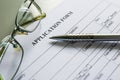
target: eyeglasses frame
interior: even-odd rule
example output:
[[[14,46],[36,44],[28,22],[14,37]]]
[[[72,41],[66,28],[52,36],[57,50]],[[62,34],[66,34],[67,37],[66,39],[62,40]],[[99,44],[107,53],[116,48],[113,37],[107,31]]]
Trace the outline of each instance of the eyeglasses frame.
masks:
[[[37,17],[33,18],[35,19],[27,22],[29,23],[26,23],[26,24],[37,21],[38,19],[39,21],[35,28],[31,31],[25,30],[27,29],[22,28],[22,26],[17,23],[17,19],[18,13],[16,14],[15,23],[15,28],[10,35],[5,37],[0,44],[0,47],[3,46],[1,50],[0,51],[0,58],[1,56],[0,62],[0,64],[5,54],[7,49],[8,49],[10,43],[11,44],[13,45],[13,48],[18,48],[19,47],[21,49],[22,53],[21,57],[20,62],[16,70],[11,79],[12,80],[14,79],[17,73],[18,72],[23,60],[24,54],[24,50],[20,43],[15,39],[15,36],[19,33],[24,35],[28,33],[30,33],[36,30],[36,29],[40,23],[41,20],[45,17],[46,17],[46,14],[43,12],[42,11],[40,7],[38,5],[34,0],[29,0],[30,1],[31,1],[28,7],[27,6],[28,10],[33,3],[38,10],[39,12],[40,10],[41,15]],[[25,0],[24,3],[27,1],[29,1],[27,0]],[[0,75],[0,79],[3,79],[1,77]],[[26,14],[25,12],[24,14]],[[23,16],[24,18],[24,15]]]

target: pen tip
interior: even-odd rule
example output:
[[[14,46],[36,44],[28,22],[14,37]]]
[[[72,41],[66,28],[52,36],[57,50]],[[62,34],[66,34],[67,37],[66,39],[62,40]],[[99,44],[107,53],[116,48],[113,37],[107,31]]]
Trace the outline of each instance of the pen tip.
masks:
[[[49,37],[49,39],[56,39],[54,40],[64,39],[64,37],[62,36],[51,36],[53,37]]]
[[[53,39],[53,37],[49,37],[49,39]]]
[[[51,36],[53,37],[49,37],[49,39],[56,39],[58,37],[55,36]]]

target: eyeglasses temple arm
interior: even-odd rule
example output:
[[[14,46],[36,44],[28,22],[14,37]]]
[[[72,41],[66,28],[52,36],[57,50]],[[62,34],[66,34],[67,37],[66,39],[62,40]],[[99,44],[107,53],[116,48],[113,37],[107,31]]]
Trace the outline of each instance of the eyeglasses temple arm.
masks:
[[[31,1],[27,8],[29,9],[32,4],[34,1],[35,0],[31,0]],[[23,18],[25,16],[27,12],[26,11],[23,15]],[[27,1],[28,0],[26,0],[26,1]]]

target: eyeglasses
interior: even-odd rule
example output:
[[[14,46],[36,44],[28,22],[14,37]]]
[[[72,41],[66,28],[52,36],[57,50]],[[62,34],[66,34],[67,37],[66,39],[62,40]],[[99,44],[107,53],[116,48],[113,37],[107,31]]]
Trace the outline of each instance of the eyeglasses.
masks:
[[[36,4],[34,0],[26,0],[20,8],[16,16],[15,21],[15,26],[16,26],[12,33],[4,38],[1,42],[0,45],[0,80],[14,80],[15,77],[21,65],[23,59],[24,53],[24,51],[22,47],[19,42],[15,38],[16,35],[21,35],[21,34],[25,35],[25,34],[33,32],[38,26],[42,18],[43,19],[46,15],[46,14],[42,12],[41,8]]]

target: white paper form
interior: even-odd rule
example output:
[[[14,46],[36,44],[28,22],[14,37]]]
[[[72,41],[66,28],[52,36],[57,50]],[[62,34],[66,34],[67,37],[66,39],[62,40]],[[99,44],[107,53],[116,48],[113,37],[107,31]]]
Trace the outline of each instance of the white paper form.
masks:
[[[63,34],[70,33],[82,33],[80,34],[89,33],[108,34],[112,34],[114,33],[119,34],[120,32],[120,9],[119,5],[117,5],[109,1],[101,0],[65,0],[64,2],[48,14],[46,18],[42,21],[40,26],[35,32],[31,34],[26,38],[25,39],[27,42],[21,40],[22,45],[23,45],[25,50],[25,54],[23,62],[20,70],[16,78],[16,80],[119,80],[120,78],[119,73],[120,75],[120,43],[118,42],[65,42],[58,42],[49,39],[50,36]]]

